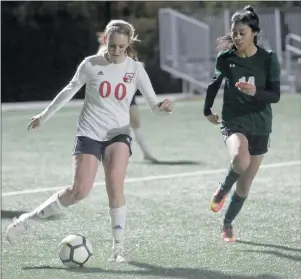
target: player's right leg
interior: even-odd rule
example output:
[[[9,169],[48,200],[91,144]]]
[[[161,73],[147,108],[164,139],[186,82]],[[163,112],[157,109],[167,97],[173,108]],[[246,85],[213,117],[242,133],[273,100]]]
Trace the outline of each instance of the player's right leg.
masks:
[[[6,234],[10,243],[16,242],[21,235],[27,230],[31,220],[47,219],[49,217],[60,213],[65,208],[78,202],[87,197],[93,186],[97,171],[101,152],[97,147],[97,142],[87,138],[78,138],[75,148],[74,157],[75,164],[74,181],[72,185],[58,192],[53,195],[43,203],[29,213],[22,214],[19,218],[14,218],[13,222],[8,226]]]
[[[250,163],[250,156],[248,148],[248,141],[245,135],[241,133],[233,132],[230,130],[225,128],[222,132],[223,137],[229,153],[231,160],[229,169],[227,174],[224,180],[220,185],[220,186],[214,194],[210,202],[210,209],[214,212],[220,211],[223,206],[227,196],[235,182],[239,179],[240,174],[244,172],[248,167]]]

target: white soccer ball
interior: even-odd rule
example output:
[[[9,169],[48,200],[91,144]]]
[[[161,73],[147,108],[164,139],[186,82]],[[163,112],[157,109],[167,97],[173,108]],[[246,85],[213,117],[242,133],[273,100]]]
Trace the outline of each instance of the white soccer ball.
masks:
[[[64,238],[60,244],[59,249],[59,256],[62,262],[66,267],[71,268],[76,268],[83,267],[87,262],[90,258],[92,255],[93,251],[91,242],[85,237],[81,235],[70,235],[65,238]]]

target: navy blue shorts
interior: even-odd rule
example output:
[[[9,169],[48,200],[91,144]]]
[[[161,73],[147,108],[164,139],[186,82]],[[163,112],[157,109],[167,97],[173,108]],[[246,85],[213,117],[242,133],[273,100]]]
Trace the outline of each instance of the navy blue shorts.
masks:
[[[132,142],[132,138],[129,135],[121,134],[107,141],[99,141],[83,136],[79,136],[75,138],[75,142],[74,146],[73,155],[80,154],[90,154],[96,156],[99,161],[101,161],[103,157],[105,150],[106,147],[116,142],[122,142],[128,145],[130,153],[130,157],[132,154],[131,146]]]

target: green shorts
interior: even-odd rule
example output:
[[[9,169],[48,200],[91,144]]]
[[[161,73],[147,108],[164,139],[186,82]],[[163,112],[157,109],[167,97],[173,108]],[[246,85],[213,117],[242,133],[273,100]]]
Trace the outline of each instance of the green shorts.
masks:
[[[251,135],[241,130],[224,127],[222,129],[221,127],[221,132],[224,142],[233,134],[237,133],[241,133],[242,134],[247,138],[248,142],[249,151],[250,155],[262,155],[268,152],[268,148],[270,147],[270,135]]]

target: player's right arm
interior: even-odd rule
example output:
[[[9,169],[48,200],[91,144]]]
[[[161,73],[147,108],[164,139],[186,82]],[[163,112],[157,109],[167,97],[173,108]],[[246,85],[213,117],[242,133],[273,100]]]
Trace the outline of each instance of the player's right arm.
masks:
[[[53,100],[44,110],[43,112],[33,117],[28,125],[28,129],[33,129],[39,126],[49,120],[51,116],[52,116],[61,108],[67,103],[71,100],[71,99],[79,90],[86,82],[86,73],[85,66],[86,68],[85,59],[79,66],[74,76],[67,86],[60,91],[59,93]]]
[[[214,101],[219,90],[223,79],[224,77],[222,71],[223,73],[223,60],[221,56],[222,52],[220,53],[219,53],[216,60],[215,73],[210,84],[208,86],[206,93],[203,111],[204,114],[210,122],[216,124],[220,123],[219,118],[219,117],[216,113],[212,113],[211,109],[214,103]]]

